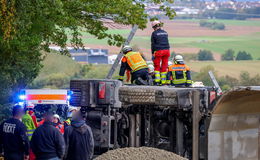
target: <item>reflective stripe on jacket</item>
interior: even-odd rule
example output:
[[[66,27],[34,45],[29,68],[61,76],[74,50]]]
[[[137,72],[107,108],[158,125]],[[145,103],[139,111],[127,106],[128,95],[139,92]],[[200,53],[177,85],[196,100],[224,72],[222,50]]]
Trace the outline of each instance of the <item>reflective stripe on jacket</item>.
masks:
[[[142,58],[141,54],[137,52],[128,52],[125,56],[127,60],[127,62],[132,71],[133,72],[137,71],[141,69],[148,68],[146,61]]]
[[[172,84],[175,85],[186,84],[190,84],[192,83],[190,73],[190,69],[187,65],[183,64],[176,64],[169,66],[168,72],[169,70],[170,77],[172,77]],[[169,80],[169,77],[168,78]]]
[[[28,113],[28,112],[23,116],[22,121],[26,127],[27,128],[27,132],[26,132],[29,139],[30,141],[32,137],[32,135],[34,132],[36,128],[36,126],[35,126],[32,118]]]

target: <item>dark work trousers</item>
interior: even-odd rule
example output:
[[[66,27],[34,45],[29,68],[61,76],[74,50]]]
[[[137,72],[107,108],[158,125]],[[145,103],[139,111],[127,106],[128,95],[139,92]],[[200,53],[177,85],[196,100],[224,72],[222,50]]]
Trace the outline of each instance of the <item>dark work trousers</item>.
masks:
[[[131,81],[132,85],[134,83],[138,85],[143,85],[138,81],[138,77],[139,77],[143,80],[146,81],[150,78],[147,76],[149,76],[148,69],[146,68],[144,69],[143,69],[136,71],[131,74],[132,76]]]

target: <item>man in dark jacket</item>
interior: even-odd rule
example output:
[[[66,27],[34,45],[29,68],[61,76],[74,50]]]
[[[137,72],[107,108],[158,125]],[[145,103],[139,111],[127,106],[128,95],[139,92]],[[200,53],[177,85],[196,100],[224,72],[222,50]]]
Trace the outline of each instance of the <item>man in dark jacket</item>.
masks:
[[[77,112],[73,117],[71,122],[71,126],[68,126],[65,130],[64,136],[66,145],[66,151],[65,160],[89,160],[92,158],[94,150],[94,141],[92,131],[90,127],[86,124],[84,119],[85,119],[81,114],[81,112]]]
[[[170,56],[170,46],[168,40],[168,33],[162,29],[161,28],[161,22],[159,21],[153,21],[152,23],[152,27],[154,30],[151,37],[151,47],[153,58],[154,66],[155,80],[155,84],[158,85],[161,83],[162,85],[166,84],[166,79],[168,63],[168,60]]]
[[[41,126],[37,128],[33,134],[31,141],[31,146],[32,150],[36,156],[36,160],[59,160],[63,158],[65,153],[65,144],[64,139],[62,135],[57,128],[55,128],[52,122],[53,120],[53,114],[51,113],[47,113],[45,118],[45,122]]]
[[[22,118],[24,114],[24,110],[22,106],[18,105],[14,105],[12,113],[13,117],[3,122],[0,127],[0,153],[4,153],[4,159],[7,160],[29,160],[29,142],[28,138],[26,134],[26,127],[21,121]]]

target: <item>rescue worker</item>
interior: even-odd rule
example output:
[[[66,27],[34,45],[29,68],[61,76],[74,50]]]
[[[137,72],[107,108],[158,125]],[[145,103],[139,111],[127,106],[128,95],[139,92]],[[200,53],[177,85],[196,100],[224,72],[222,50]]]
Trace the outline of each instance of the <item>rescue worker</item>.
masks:
[[[60,120],[60,116],[58,114],[54,114],[53,118],[54,116],[53,121],[54,125],[63,135],[64,133],[64,126],[61,122]]]
[[[77,108],[75,107],[69,107],[69,109],[67,115],[67,120],[64,121],[64,128],[66,128],[66,127],[71,125],[71,119],[73,115],[73,112],[74,114],[77,110]]]
[[[82,114],[82,113],[78,111],[74,114],[71,122],[71,126],[67,127],[65,130],[64,137],[66,145],[66,154],[64,159],[67,160],[89,160],[92,158],[94,151],[94,141],[92,132],[91,128],[87,125],[85,119]]]
[[[132,84],[143,85],[147,84],[148,79],[149,79],[148,75],[149,75],[148,71],[148,67],[146,62],[143,58],[139,52],[134,52],[131,46],[124,46],[124,47],[122,50],[124,54],[124,56],[121,61],[121,66],[119,74],[119,80],[122,81],[124,80],[124,75],[126,70],[129,69],[131,72],[131,82]]]
[[[52,121],[53,121],[53,115],[51,112],[47,112],[45,116],[45,122],[41,126],[37,128],[33,134],[31,141],[31,148],[36,157],[37,160],[60,160],[64,157],[65,151],[65,144],[64,139],[62,135],[59,131],[59,130],[55,128]]]
[[[29,160],[29,142],[28,138],[26,134],[26,127],[21,121],[22,118],[24,114],[24,107],[19,105],[15,105],[12,111],[13,117],[3,122],[0,127],[0,153],[4,153],[4,159],[7,160]]]
[[[27,129],[27,135],[29,139],[30,141],[32,136],[32,135],[36,128],[35,124],[30,114],[29,115],[29,111],[31,111],[32,110],[34,106],[31,104],[30,104],[26,106],[25,110],[25,114],[22,118],[22,122],[23,122]]]
[[[168,33],[162,29],[161,28],[162,23],[161,22],[156,20],[152,22],[152,27],[154,30],[151,37],[151,48],[153,60],[155,71],[154,70],[155,76],[155,85],[159,85],[162,84],[162,85],[166,84],[168,62],[168,60],[170,56],[170,47],[168,39]]]
[[[170,79],[171,79],[171,83],[173,86],[182,87],[188,87],[192,85],[191,75],[190,72],[190,68],[185,64],[182,56],[180,55],[176,55],[174,58],[174,64],[170,66],[169,65],[167,78]]]
[[[37,128],[38,126],[37,118],[36,118],[34,110],[35,106],[33,103],[28,103],[26,108],[28,109],[28,112],[31,117],[32,117],[35,127]]]

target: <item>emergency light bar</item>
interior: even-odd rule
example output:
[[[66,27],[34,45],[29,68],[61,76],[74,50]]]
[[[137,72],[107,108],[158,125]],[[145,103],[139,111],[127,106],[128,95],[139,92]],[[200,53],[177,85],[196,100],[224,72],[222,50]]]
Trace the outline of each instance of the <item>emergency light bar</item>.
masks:
[[[18,97],[20,101],[26,101],[26,103],[41,104],[68,104],[68,100],[70,99],[70,95],[71,93],[66,90],[52,89],[30,89],[26,90],[23,90]]]

